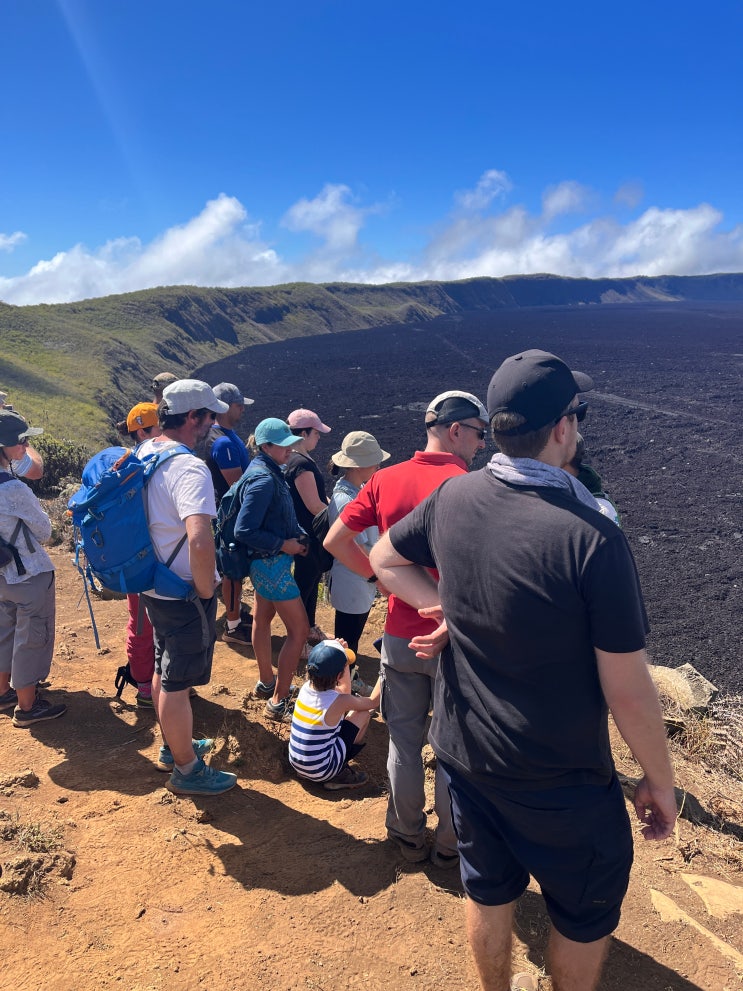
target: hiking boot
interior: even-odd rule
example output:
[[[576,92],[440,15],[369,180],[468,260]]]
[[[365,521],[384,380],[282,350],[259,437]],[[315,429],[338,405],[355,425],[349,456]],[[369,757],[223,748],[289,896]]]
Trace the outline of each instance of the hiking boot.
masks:
[[[226,643],[235,644],[245,646],[252,646],[251,635],[251,629],[242,620],[237,627],[232,631],[226,626],[221,636],[221,640]]]
[[[330,791],[360,788],[367,782],[368,778],[367,774],[361,770],[354,769],[346,764],[339,773],[332,778],[323,783],[323,788]]]
[[[276,680],[273,681],[271,685],[267,685],[260,680],[256,684],[253,691],[255,696],[261,699],[268,700],[272,699],[276,686]]]
[[[154,705],[151,694],[147,696],[139,691],[136,694],[135,700],[136,708],[141,709],[154,710]]]
[[[8,710],[17,706],[18,700],[17,693],[13,688],[9,688],[4,694],[0,695],[0,711]]]
[[[175,766],[173,757],[169,746],[166,744],[160,747],[158,758],[156,765],[159,770],[167,772],[173,771]],[[210,752],[214,744],[213,739],[192,740],[194,753],[197,758],[202,759]]]
[[[373,689],[373,687],[364,682],[357,670],[354,670],[351,682],[351,689],[352,693],[358,696],[367,698],[371,696]]]
[[[67,706],[62,703],[53,704],[48,700],[37,696],[31,709],[27,711],[22,710],[19,706],[15,706],[12,722],[15,727],[26,728],[41,722],[57,718],[63,715],[67,710]]]
[[[290,694],[277,703],[273,703],[271,700],[267,701],[264,711],[265,715],[270,719],[277,722],[290,723],[292,718],[294,707],[294,700]]]
[[[171,792],[178,795],[215,795],[224,793],[234,787],[237,782],[237,776],[233,773],[214,770],[200,759],[190,774],[184,775],[175,767],[165,786]]]
[[[450,854],[445,854],[433,848],[430,853],[430,860],[433,865],[441,869],[452,869],[458,866],[460,861],[459,854],[455,852]]]
[[[388,839],[398,846],[405,860],[412,863],[418,863],[427,859],[429,855],[429,851],[422,837],[419,842],[406,839],[395,834],[388,830],[387,835]]]
[[[308,643],[313,646],[325,640],[332,639],[317,625],[313,625],[310,630],[307,639]]]

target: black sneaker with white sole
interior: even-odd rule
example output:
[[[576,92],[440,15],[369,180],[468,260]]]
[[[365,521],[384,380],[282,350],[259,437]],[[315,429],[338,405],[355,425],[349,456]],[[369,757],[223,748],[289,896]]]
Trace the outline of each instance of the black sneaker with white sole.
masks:
[[[25,712],[19,705],[15,707],[12,723],[15,727],[26,728],[41,722],[51,720],[62,716],[67,710],[67,706],[61,702],[55,704],[44,698],[37,696],[31,709]]]
[[[273,704],[271,700],[267,701],[264,712],[267,717],[272,720],[278,722],[287,723],[291,723],[294,707],[294,699],[288,696]]]

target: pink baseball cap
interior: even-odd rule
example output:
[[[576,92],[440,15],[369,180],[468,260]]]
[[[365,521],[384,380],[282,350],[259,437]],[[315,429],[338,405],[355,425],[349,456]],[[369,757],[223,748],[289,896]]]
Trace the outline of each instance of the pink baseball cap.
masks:
[[[307,409],[298,409],[289,414],[287,421],[291,428],[302,429],[316,429],[321,433],[325,434],[331,432],[331,428],[322,422],[316,413]]]

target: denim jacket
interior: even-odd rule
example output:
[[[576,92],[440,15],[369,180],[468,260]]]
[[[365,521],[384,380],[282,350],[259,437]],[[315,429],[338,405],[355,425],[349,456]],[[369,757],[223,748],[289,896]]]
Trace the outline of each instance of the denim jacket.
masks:
[[[249,547],[268,556],[280,553],[284,540],[304,534],[297,520],[290,492],[280,467],[267,455],[260,453],[252,460],[245,473],[249,477],[254,479],[244,490],[243,500],[234,528],[235,538]]]

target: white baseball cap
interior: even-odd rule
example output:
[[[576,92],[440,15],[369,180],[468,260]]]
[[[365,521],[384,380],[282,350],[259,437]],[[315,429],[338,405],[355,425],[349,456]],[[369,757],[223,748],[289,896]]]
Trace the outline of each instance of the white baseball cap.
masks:
[[[172,414],[183,414],[193,410],[206,409],[216,413],[224,413],[229,409],[229,405],[219,400],[212,389],[206,382],[192,379],[181,379],[168,385],[163,392],[163,401],[167,404],[168,412]]]

